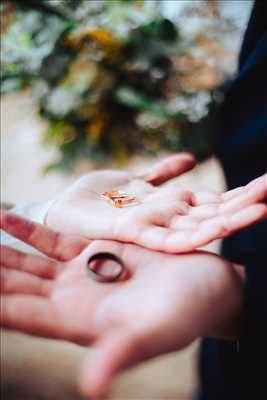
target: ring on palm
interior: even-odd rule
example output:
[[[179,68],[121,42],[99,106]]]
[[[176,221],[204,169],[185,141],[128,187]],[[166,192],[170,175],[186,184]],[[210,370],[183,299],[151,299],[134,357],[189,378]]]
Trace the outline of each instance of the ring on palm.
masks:
[[[123,208],[127,206],[130,206],[138,204],[138,201],[136,197],[132,195],[130,195],[124,192],[118,191],[109,191],[101,193],[101,197],[107,200],[114,206],[118,208]]]
[[[90,257],[87,263],[87,269],[90,277],[98,282],[107,283],[116,281],[120,278],[125,268],[122,260],[118,257],[112,253],[105,252],[97,253]]]

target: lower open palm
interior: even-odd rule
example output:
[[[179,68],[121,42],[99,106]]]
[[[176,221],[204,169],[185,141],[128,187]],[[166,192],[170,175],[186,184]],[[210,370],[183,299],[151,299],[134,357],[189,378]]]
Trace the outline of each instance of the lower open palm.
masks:
[[[1,261],[2,287],[2,303],[1,322],[3,326],[39,335],[66,339],[85,344],[93,344],[96,350],[94,359],[89,359],[85,362],[82,379],[82,388],[85,393],[100,394],[106,387],[111,378],[119,371],[138,362],[165,352],[178,350],[220,324],[222,320],[229,318],[240,306],[240,297],[231,295],[240,285],[236,274],[229,263],[217,256],[206,253],[193,253],[188,255],[176,256],[155,252],[132,245],[109,241],[98,241],[87,245],[83,239],[76,238],[76,243],[72,250],[75,255],[77,248],[85,248],[80,254],[68,261],[58,261],[50,258],[64,259],[64,250],[69,239],[63,234],[52,238],[55,233],[47,229],[10,214],[5,214],[3,226],[5,230],[46,253],[45,240],[39,240],[52,234],[50,242],[56,240],[55,253],[50,249],[49,259],[35,255],[26,255],[10,248],[3,248]],[[96,282],[89,277],[86,268],[88,258],[99,251],[112,252],[121,258],[125,263],[127,275],[118,282],[106,284]],[[224,307],[218,307],[222,302]],[[216,313],[211,308],[216,307]]]

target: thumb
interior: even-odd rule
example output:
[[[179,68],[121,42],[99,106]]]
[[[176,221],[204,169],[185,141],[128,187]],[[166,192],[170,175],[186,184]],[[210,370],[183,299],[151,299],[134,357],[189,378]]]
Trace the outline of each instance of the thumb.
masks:
[[[93,398],[99,398],[104,394],[115,375],[119,372],[134,364],[136,360],[140,358],[139,345],[139,340],[137,335],[129,334],[129,332],[121,331],[116,331],[102,339],[97,344],[94,353],[90,352],[85,359],[82,369],[80,381],[80,387],[83,395],[92,397]]]
[[[193,154],[187,153],[179,153],[181,154],[176,154],[168,157],[161,161],[155,164],[149,171],[138,174],[138,178],[142,179],[149,183],[153,185],[159,185],[188,171],[192,169],[196,164],[196,160]]]

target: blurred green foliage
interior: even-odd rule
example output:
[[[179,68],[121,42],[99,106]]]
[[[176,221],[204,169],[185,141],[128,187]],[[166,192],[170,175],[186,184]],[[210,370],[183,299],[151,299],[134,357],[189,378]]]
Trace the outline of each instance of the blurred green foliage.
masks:
[[[65,170],[71,169],[78,160],[89,158],[97,163],[114,160],[122,166],[132,154],[154,154],[161,150],[174,151],[188,149],[194,152],[200,159],[211,153],[213,139],[209,128],[209,111],[213,106],[214,70],[209,66],[190,54],[197,44],[182,37],[177,26],[162,15],[159,1],[111,0],[86,1],[82,0],[27,0],[21,1],[7,1],[1,4],[1,12],[5,22],[1,26],[2,45],[1,54],[1,92],[4,93],[30,86],[38,103],[40,114],[50,123],[43,140],[56,146],[59,153],[59,159],[48,166],[47,170],[58,168]],[[205,132],[200,127],[204,122]]]

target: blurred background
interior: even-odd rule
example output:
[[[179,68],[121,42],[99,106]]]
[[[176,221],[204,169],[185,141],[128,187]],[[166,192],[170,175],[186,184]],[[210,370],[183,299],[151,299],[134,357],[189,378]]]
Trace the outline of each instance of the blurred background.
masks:
[[[205,188],[223,190],[224,180],[219,164],[212,156],[216,135],[217,108],[223,99],[223,84],[234,75],[237,65],[239,48],[252,5],[251,0],[60,0],[6,1],[0,4],[1,16],[1,201],[20,205],[43,201],[53,198],[82,174],[96,168],[141,168],[173,152],[192,151],[201,163],[196,168],[179,179],[179,184],[192,189]],[[2,331],[2,371],[4,399],[79,399],[76,383],[77,368],[84,353],[82,348],[62,342],[44,340]],[[191,400],[197,385],[196,368],[198,342],[186,350],[145,364],[125,374],[116,381],[109,394],[110,399],[168,399]],[[219,244],[215,243],[210,248],[217,252]]]

